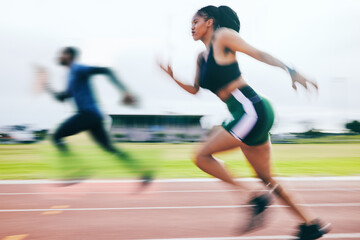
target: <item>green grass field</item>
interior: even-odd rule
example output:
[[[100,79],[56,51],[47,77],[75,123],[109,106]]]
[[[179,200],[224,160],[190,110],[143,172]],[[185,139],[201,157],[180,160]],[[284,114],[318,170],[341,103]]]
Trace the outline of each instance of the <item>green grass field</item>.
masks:
[[[349,175],[360,175],[360,143],[351,141],[347,143],[325,143],[317,144],[309,142],[301,144],[273,144],[274,172],[280,176],[326,176]],[[7,145],[0,145],[0,179],[42,179],[58,177],[64,164],[60,164],[60,157],[48,141],[37,144],[25,145],[21,144]],[[117,145],[156,171],[158,178],[188,178],[209,177],[191,163],[192,154],[200,144],[168,144],[162,143],[158,144],[142,143],[122,143]],[[102,151],[85,136],[81,135],[69,138],[69,143],[75,156],[66,158],[65,167],[81,166],[91,172],[94,178],[135,178],[136,176],[110,155]],[[255,176],[244,158],[240,150],[235,150],[217,155],[221,159],[225,161],[236,177],[246,177]]]

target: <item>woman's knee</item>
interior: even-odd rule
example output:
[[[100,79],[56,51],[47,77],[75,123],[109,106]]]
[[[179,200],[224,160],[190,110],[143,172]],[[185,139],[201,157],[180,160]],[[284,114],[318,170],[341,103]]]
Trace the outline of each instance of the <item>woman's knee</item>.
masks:
[[[197,151],[194,155],[193,153],[193,155],[192,159],[191,159],[194,164],[197,165],[198,165],[199,160],[200,162],[200,157]]]
[[[198,166],[205,162],[208,156],[201,151],[199,151],[195,153],[192,159],[193,163]],[[210,154],[209,156],[211,156]]]

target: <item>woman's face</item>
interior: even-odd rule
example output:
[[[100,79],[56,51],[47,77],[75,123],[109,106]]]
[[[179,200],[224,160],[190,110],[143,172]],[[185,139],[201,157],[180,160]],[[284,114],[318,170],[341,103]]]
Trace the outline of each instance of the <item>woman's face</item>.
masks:
[[[203,17],[199,16],[200,15],[195,14],[192,20],[192,25],[191,30],[193,39],[196,41],[203,38],[203,37],[208,31],[210,29],[213,27],[212,24],[212,19],[207,20]]]

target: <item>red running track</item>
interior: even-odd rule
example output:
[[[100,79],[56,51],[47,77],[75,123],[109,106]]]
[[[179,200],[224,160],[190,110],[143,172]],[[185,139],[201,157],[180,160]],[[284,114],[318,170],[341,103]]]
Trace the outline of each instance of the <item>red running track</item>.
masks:
[[[277,201],[269,210],[268,223],[264,228],[246,235],[236,235],[236,230],[243,225],[247,217],[246,195],[232,191],[221,182],[204,180],[203,182],[195,181],[156,182],[141,194],[134,194],[137,182],[101,182],[92,181],[66,187],[57,187],[53,184],[47,183],[36,183],[22,182],[15,184],[0,183],[0,239],[13,240],[48,239],[55,240],[74,239],[78,240],[119,239],[257,239],[289,239],[296,229],[297,219],[283,204]],[[281,180],[283,184],[300,197],[300,204],[307,203],[320,218],[332,223],[333,229],[324,239],[360,239],[360,177],[348,180],[334,178],[333,180],[311,180],[307,179],[292,181]],[[255,188],[260,186],[257,182],[252,181],[243,183]]]

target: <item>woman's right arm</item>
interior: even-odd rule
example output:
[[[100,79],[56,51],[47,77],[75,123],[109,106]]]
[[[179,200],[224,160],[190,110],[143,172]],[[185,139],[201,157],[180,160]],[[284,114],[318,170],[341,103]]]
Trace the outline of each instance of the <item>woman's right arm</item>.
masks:
[[[186,91],[192,94],[196,94],[199,90],[199,86],[198,82],[199,77],[201,57],[202,57],[200,53],[197,60],[196,74],[195,78],[194,85],[185,84],[180,81],[174,77],[172,69],[170,65],[168,63],[167,67],[162,66],[164,65],[159,64],[160,68],[168,74],[178,85]]]

